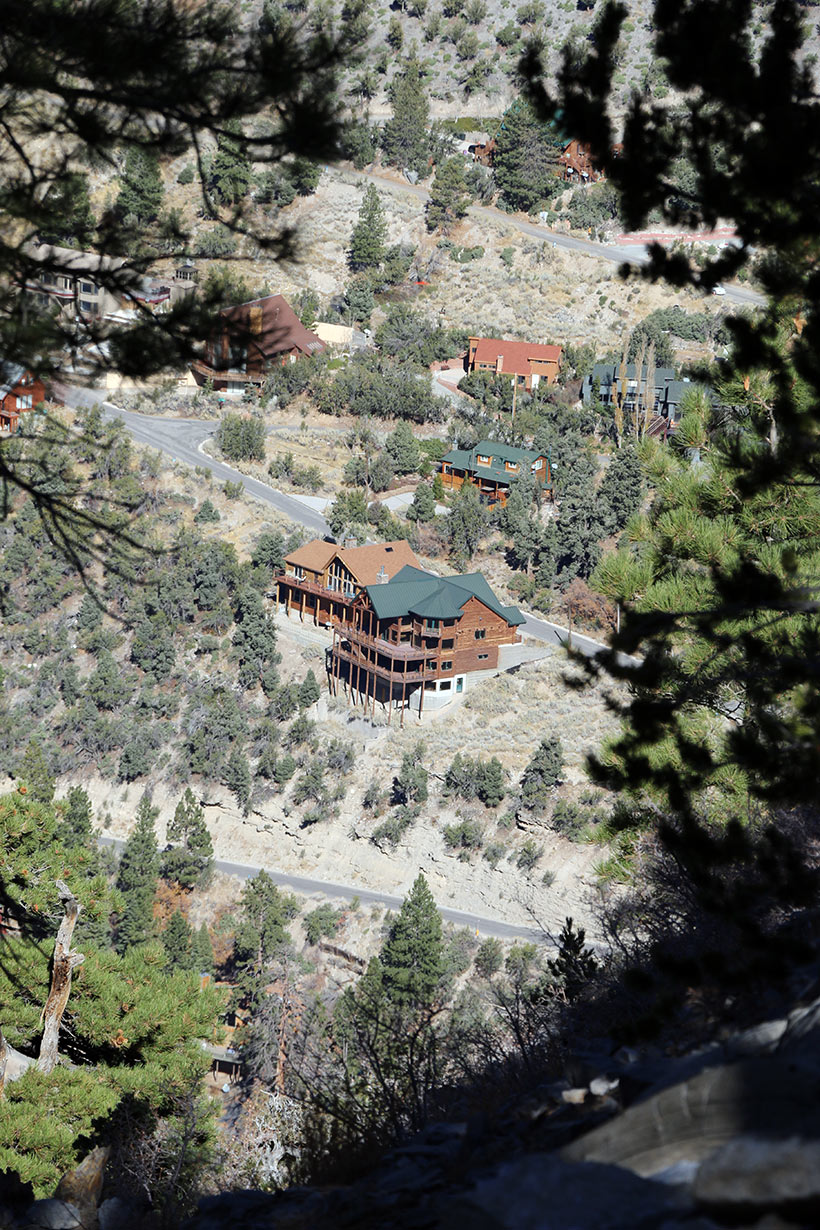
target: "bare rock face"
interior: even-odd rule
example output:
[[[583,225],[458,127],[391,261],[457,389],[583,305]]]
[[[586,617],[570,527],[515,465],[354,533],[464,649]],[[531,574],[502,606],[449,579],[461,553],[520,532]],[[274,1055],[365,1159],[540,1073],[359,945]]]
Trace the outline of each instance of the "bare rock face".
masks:
[[[734,1139],[706,1159],[698,1169],[693,1188],[695,1200],[718,1215],[750,1216],[763,1211],[775,1210],[788,1216],[810,1219],[815,1226],[820,1220],[820,1141],[794,1137],[776,1140],[743,1135]]]

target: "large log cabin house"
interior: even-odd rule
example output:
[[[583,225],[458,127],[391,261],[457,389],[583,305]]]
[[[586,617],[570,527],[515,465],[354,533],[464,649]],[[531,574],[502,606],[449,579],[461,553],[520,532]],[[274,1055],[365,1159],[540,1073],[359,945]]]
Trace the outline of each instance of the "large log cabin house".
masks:
[[[344,620],[333,621],[333,644],[328,656],[329,687],[335,695],[341,686],[353,703],[360,702],[374,713],[377,702],[387,711],[389,723],[396,708],[400,713],[402,726],[407,709],[416,710],[420,720],[424,709],[439,709],[468,688],[473,673],[498,669],[500,646],[516,643],[524,619],[518,608],[501,605],[481,573],[440,578],[408,564],[385,584],[367,585],[346,610]]]
[[[328,686],[335,695],[341,687],[351,701],[374,709],[379,702],[391,717],[398,708],[403,725],[406,710],[439,709],[468,688],[470,677],[479,672],[498,669],[500,646],[516,644],[523,617],[516,607],[502,605],[481,573],[442,578],[423,570],[407,542],[399,541],[347,548],[316,539],[291,552],[274,578],[276,602],[288,613],[333,629],[333,644],[327,655]]]

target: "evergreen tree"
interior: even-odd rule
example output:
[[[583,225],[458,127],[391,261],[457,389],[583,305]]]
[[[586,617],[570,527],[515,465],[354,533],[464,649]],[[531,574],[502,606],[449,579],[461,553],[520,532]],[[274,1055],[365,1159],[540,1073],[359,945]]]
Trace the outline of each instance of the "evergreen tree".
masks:
[[[40,741],[34,738],[29,741],[21,761],[18,775],[32,799],[43,804],[49,804],[53,801],[55,786],[55,778],[49,766],[48,760]]]
[[[407,511],[408,519],[424,523],[434,520],[436,513],[436,501],[431,485],[427,483],[420,483],[415,492],[413,500]]]
[[[429,102],[424,85],[421,66],[415,57],[410,57],[401,75],[394,79],[388,91],[393,115],[385,124],[382,133],[382,145],[388,165],[409,169],[421,176],[427,174],[430,142],[429,131]]]
[[[418,742],[411,751],[404,753],[401,767],[393,782],[392,801],[397,804],[424,803],[428,797],[428,773],[421,762],[425,750],[423,742]]]
[[[212,161],[210,171],[211,186],[218,200],[225,204],[236,205],[248,196],[253,180],[253,175],[240,122],[236,120],[229,120],[219,134],[217,140],[217,148]]]
[[[117,942],[120,952],[150,940],[153,933],[153,904],[156,891],[159,866],[159,856],[154,825],[160,810],[152,805],[150,795],[147,791],[142,795],[137,809],[135,826],[124,847],[117,874],[117,887],[122,894],[123,905],[117,929]]]
[[[240,687],[247,690],[259,686],[266,670],[277,665],[281,658],[276,651],[276,632],[275,625],[266,612],[259,592],[254,588],[248,586],[238,593],[235,617],[236,625],[232,642],[239,664],[238,682]]]
[[[392,461],[395,472],[402,475],[417,472],[420,460],[420,453],[417,440],[409,423],[401,421],[387,437],[385,444],[385,451]]]
[[[465,216],[472,199],[465,178],[464,160],[460,157],[452,157],[438,165],[430,190],[430,195],[426,207],[426,223],[429,231],[439,230],[445,235],[449,235],[456,223]]]
[[[601,521],[606,532],[612,534],[622,531],[629,520],[640,508],[644,491],[643,475],[636,447],[626,443],[615,455],[607,468],[598,490],[598,497],[601,507]]]
[[[293,899],[281,893],[267,873],[261,870],[253,879],[247,881],[241,899],[241,921],[236,932],[234,958],[237,968],[237,982],[244,998],[252,1000],[264,993],[263,977],[279,959],[283,958],[290,942],[290,936],[286,928],[287,921],[298,911]]]
[[[127,676],[108,650],[102,650],[98,656],[96,669],[89,678],[86,688],[86,695],[100,709],[111,711],[119,709],[130,699],[134,689],[132,680]]]
[[[172,915],[161,937],[162,944],[166,954],[169,969],[189,971],[194,968],[193,961],[192,946],[193,934],[189,923],[180,911],[176,910]]]
[[[60,837],[62,844],[68,849],[78,846],[88,848],[92,841],[92,831],[93,811],[90,799],[86,791],[81,786],[71,786],[61,804],[62,822]]]
[[[560,782],[564,764],[562,743],[557,736],[551,736],[542,741],[524,771],[521,781],[521,794],[522,804],[527,810],[541,811],[546,807],[554,787]]]
[[[252,780],[248,761],[241,747],[237,744],[232,748],[224,769],[223,778],[225,784],[234,796],[243,813],[247,816],[251,795]]]
[[[214,969],[214,956],[212,944],[207,926],[203,923],[193,935],[191,950],[191,969],[198,974],[212,974]]]
[[[381,955],[385,991],[389,1001],[395,1005],[415,1009],[426,1008],[432,1005],[440,991],[443,972],[443,950],[441,917],[424,876],[420,873],[392,926]]]
[[[303,682],[299,688],[299,705],[301,709],[306,709],[320,699],[321,694],[320,689],[313,670],[309,669]]]
[[[451,553],[456,561],[469,561],[475,553],[487,528],[487,517],[476,488],[471,484],[465,483],[460,489],[451,505],[447,526],[450,542]]]
[[[585,581],[590,577],[600,557],[600,539],[605,535],[605,524],[594,483],[594,466],[587,458],[580,459],[560,493],[557,530],[556,571],[557,584],[563,589],[577,577]]]
[[[135,630],[130,653],[131,661],[141,669],[150,680],[161,682],[170,676],[174,667],[176,653],[172,625],[163,611],[157,611],[149,617],[141,619]]]
[[[506,793],[505,778],[503,767],[495,756],[483,768],[482,778],[479,784],[478,796],[487,808],[498,807]]]
[[[376,186],[370,183],[365,190],[356,225],[352,233],[349,260],[351,269],[355,272],[378,268],[384,259],[387,228],[384,212]]]
[[[142,224],[154,222],[159,216],[163,204],[164,190],[158,159],[155,153],[140,146],[128,146],[117,204],[117,210],[122,217],[132,218]]]
[[[178,883],[182,888],[188,890],[207,884],[213,872],[213,845],[204,817],[204,810],[198,803],[190,787],[186,789],[176,807],[174,815],[167,828],[167,837],[171,845],[163,852],[161,860],[161,873],[164,879]]]
[[[90,200],[87,175],[79,172],[66,172],[55,182],[48,196],[49,212],[51,216],[39,230],[40,242],[86,250],[93,241],[95,230],[95,219]]]
[[[597,967],[597,963],[593,952],[585,945],[585,932],[583,928],[574,929],[572,917],[567,917],[560,932],[558,942],[558,952],[556,958],[548,960],[547,965],[550,972],[558,981],[566,997],[571,1000],[577,997],[578,993],[593,976]]]
[[[561,151],[561,142],[557,130],[552,123],[539,120],[530,105],[519,101],[505,113],[504,121],[496,137],[493,165],[493,173],[505,203],[514,210],[531,211],[540,204],[549,200],[560,187],[558,158]]]

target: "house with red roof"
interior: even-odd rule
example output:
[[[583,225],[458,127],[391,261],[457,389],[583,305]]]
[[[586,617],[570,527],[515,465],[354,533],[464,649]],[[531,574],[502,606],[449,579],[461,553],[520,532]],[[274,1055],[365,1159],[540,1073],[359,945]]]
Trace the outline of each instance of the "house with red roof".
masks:
[[[488,371],[495,375],[509,376],[521,391],[531,392],[543,380],[548,384],[554,383],[560,370],[562,361],[562,348],[556,345],[470,337],[466,359],[467,372]]]
[[[223,310],[220,314],[220,326],[208,343],[204,359],[192,363],[192,373],[199,384],[211,381],[215,389],[231,393],[242,393],[248,384],[260,386],[272,365],[294,362],[301,356],[312,357],[324,351],[327,346],[315,333],[305,327],[283,295],[272,295]]]

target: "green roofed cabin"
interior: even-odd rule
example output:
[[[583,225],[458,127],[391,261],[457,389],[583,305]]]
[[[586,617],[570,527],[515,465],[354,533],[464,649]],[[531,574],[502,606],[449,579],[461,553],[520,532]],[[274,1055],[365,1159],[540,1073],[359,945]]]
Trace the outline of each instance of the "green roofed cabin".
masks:
[[[327,658],[331,690],[337,694],[341,685],[353,702],[361,701],[364,706],[382,704],[391,720],[393,709],[400,709],[402,725],[405,711],[441,708],[457,695],[466,691],[475,672],[498,669],[500,647],[518,642],[518,629],[525,621],[517,607],[501,605],[481,572],[441,578],[408,564],[384,583],[366,585],[334,625],[333,645]]]
[[[548,496],[552,498],[553,490],[551,469],[548,457],[534,450],[520,449],[494,441],[482,440],[471,450],[452,450],[443,456],[440,463],[441,480],[444,486],[457,489],[467,482],[478,488],[482,503],[505,505],[511,484],[518,475],[530,471]]]

